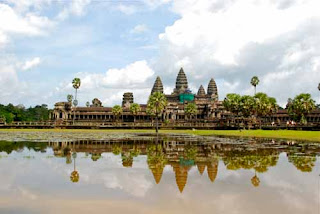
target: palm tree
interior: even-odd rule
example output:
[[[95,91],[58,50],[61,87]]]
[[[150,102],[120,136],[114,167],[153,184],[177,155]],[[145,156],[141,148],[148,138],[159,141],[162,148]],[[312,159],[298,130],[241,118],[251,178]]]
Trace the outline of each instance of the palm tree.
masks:
[[[148,112],[151,115],[155,115],[156,119],[156,133],[158,133],[158,120],[160,115],[161,117],[162,112],[163,112],[167,105],[167,100],[164,94],[160,92],[154,92],[153,94],[149,96],[149,99],[147,104]]]
[[[117,121],[118,117],[122,114],[122,110],[123,111],[121,106],[119,105],[115,105],[112,109],[112,113],[113,113]]]
[[[268,97],[267,94],[263,93],[258,93],[254,96],[255,100],[255,108],[257,116],[260,118],[260,130],[262,124],[261,117],[263,117],[275,113],[278,108],[278,106],[276,102],[276,99],[272,97]]]
[[[73,182],[78,182],[79,180],[79,174],[77,170],[76,172],[76,160],[75,162],[77,155],[74,151],[74,153],[72,155],[74,159],[74,169],[71,174],[70,176],[70,180]]]
[[[227,94],[227,95],[223,102],[223,106],[224,106],[226,110],[234,114],[238,117],[241,109],[241,96],[238,94],[230,93],[232,94]]]
[[[307,93],[307,94],[302,93],[302,94],[297,95],[292,101],[292,102],[288,107],[288,112],[290,116],[294,119],[299,120],[300,122],[305,124],[307,122],[305,118],[306,114],[310,113],[315,107],[315,102],[311,97],[311,95]]]
[[[130,112],[133,114],[134,118],[134,122],[135,124],[136,116],[138,113],[138,112],[142,111],[141,110],[141,108],[139,104],[135,103],[134,103],[130,105]]]
[[[194,103],[188,103],[185,108],[184,110],[186,115],[187,114],[190,118],[197,114],[197,105]]]
[[[86,103],[86,107],[90,107],[90,102],[88,100]]]
[[[75,90],[75,100],[77,100],[77,90],[80,88],[81,82],[80,78],[74,78],[72,82],[73,87]]]
[[[254,115],[255,111],[255,101],[254,97],[247,95],[245,95],[241,97],[240,104],[241,105],[240,108],[241,113],[244,118],[249,118],[249,121],[247,122],[251,122],[251,116]],[[249,124],[248,125],[249,127]]]
[[[251,178],[251,182],[254,187],[258,187],[260,183],[260,180],[256,174],[257,173],[255,173],[254,177]]]
[[[251,83],[252,87],[253,85],[255,89],[255,95],[256,93],[256,87],[259,83],[259,78],[257,76],[253,76],[250,83]]]
[[[76,107],[78,105],[77,94],[77,90],[80,88],[81,82],[80,78],[74,78],[72,82],[73,87],[75,90],[75,98],[73,102],[74,106]],[[75,109],[74,112],[73,123],[74,125],[75,115]]]
[[[69,94],[67,96],[67,101],[70,103],[72,103],[73,97],[73,95]]]

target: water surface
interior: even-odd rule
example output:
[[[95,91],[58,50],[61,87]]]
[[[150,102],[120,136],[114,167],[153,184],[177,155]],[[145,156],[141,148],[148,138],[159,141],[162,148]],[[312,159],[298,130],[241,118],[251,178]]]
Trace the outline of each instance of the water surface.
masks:
[[[91,212],[112,213],[225,213],[233,214],[250,213],[291,213],[319,213],[319,166],[318,157],[320,149],[319,144],[294,141],[205,137],[194,137],[186,135],[162,135],[158,136],[144,134],[114,135],[95,137],[67,137],[62,133],[58,138],[55,134],[49,138],[37,137],[33,141],[22,135],[6,138],[0,144],[0,213],[87,213]]]

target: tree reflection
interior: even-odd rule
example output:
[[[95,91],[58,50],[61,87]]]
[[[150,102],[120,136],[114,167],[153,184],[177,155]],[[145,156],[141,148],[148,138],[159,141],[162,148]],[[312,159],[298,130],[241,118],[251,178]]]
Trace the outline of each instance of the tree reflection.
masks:
[[[132,167],[133,165],[133,158],[138,156],[141,153],[140,148],[139,150],[136,146],[132,146],[134,147],[128,151],[123,151],[121,154],[122,161],[122,165],[125,167]]]
[[[163,172],[163,170],[167,162],[167,160],[163,151],[163,149],[162,145],[158,144],[156,144],[148,146],[147,151],[147,160],[148,166],[152,173],[157,184],[160,182]]]
[[[78,182],[80,177],[78,171],[76,171],[76,160],[77,154],[75,151],[72,155],[72,156],[74,159],[74,169],[71,174],[70,176],[70,180],[74,183]]]
[[[288,154],[288,158],[289,162],[291,162],[296,168],[302,172],[312,172],[313,167],[315,166],[316,158],[317,157],[309,155],[293,154]]]

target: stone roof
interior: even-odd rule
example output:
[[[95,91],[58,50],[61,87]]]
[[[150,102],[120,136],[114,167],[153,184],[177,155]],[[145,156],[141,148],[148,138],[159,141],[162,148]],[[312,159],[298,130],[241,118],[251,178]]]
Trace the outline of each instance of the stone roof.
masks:
[[[201,95],[201,96],[205,95],[205,91],[202,85],[201,85],[197,93],[197,95]]]
[[[178,74],[176,81],[176,86],[175,91],[179,92],[177,91],[188,89],[188,83],[187,78],[184,72],[183,68],[181,68]]]
[[[216,83],[212,77],[210,81],[211,82],[209,82],[207,91],[208,95],[217,94],[218,94],[217,87]]]
[[[163,85],[160,77],[158,75],[153,86],[151,93],[152,94],[155,92],[159,92],[163,93]]]

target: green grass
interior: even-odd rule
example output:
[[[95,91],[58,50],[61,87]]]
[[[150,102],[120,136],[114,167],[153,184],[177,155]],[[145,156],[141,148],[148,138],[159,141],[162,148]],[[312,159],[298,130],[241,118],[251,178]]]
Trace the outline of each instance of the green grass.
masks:
[[[307,131],[285,130],[242,130],[241,132],[238,130],[194,130],[196,131],[190,130],[160,130],[160,133],[164,133],[171,134],[169,133],[178,134],[189,134],[205,136],[211,135],[222,136],[229,136],[250,137],[273,138],[289,139],[302,140],[315,141],[320,142],[320,131]],[[122,130],[110,129],[103,130],[81,129],[0,129],[0,132],[22,132],[20,131],[27,132],[60,132],[71,133],[69,132],[78,133],[94,132],[99,133],[155,133],[155,130],[129,129]]]

